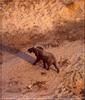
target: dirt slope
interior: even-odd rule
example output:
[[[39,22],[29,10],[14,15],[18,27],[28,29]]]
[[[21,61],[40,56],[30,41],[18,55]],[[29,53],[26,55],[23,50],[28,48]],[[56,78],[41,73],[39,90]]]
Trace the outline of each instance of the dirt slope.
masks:
[[[44,40],[45,37],[49,37],[50,40],[53,37],[50,37],[51,35],[57,38],[55,39],[56,41],[58,37],[59,39],[63,39],[60,37],[64,37],[64,39],[73,38],[71,37],[75,38],[76,37],[78,39],[83,37],[84,20],[84,0],[74,0],[73,3],[69,3],[65,0],[42,0],[30,0],[32,1],[24,0],[0,0],[0,23],[1,21],[0,28],[0,41],[3,40],[3,43],[7,43],[12,46],[14,47],[14,46],[18,48],[23,46],[24,48],[26,44],[31,44],[41,41],[47,41],[47,38]],[[73,0],[69,0],[67,1],[71,1]],[[72,37],[70,35],[71,33]]]
[[[60,69],[60,73],[58,74],[53,66],[50,67],[52,68],[48,71],[42,68],[42,64],[40,63],[35,66],[30,63],[33,63],[34,59],[29,59],[30,55],[26,52],[27,48],[25,48],[20,52],[14,55],[12,53],[5,51],[4,55],[3,56],[3,62],[4,60],[2,67],[2,91],[2,98],[11,99],[20,99],[18,100],[27,99],[37,99],[39,98],[48,99],[46,98],[53,99],[57,100],[55,99],[61,98],[62,100],[65,98],[69,98],[69,100],[73,98],[73,100],[78,100],[76,99],[82,98],[83,94],[82,92],[84,88],[84,63],[85,61],[84,56],[84,52],[85,52],[83,48],[85,45],[80,41],[71,42],[65,41],[60,47],[54,48],[49,48],[47,51],[53,52],[56,58],[56,59],[59,64],[58,65]],[[7,62],[6,60],[7,57]],[[11,60],[10,58],[11,56]],[[5,61],[4,59],[5,57]]]
[[[40,99],[65,100],[63,99],[72,100],[84,100],[85,98],[85,88],[84,79],[85,75],[84,72],[85,58],[84,54],[85,50],[85,42],[84,31],[85,23],[84,25],[85,20],[84,15],[85,10],[84,9],[84,0],[0,0],[0,97],[3,99],[8,99],[6,100],[13,99],[19,100],[26,99],[28,100],[33,99]],[[49,71],[48,71],[44,69],[42,63],[39,63],[35,66],[31,64],[35,61],[35,56],[28,53],[27,50],[30,46],[35,46],[37,45],[42,45],[47,51],[51,52],[55,55],[58,66],[60,70],[60,73],[58,74],[53,66],[52,65]]]

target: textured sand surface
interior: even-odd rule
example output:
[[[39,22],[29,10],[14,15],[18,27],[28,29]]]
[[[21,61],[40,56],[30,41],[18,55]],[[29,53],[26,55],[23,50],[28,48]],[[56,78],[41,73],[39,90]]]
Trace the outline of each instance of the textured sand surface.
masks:
[[[54,56],[55,54],[56,60],[57,62],[61,62],[58,64],[60,71],[60,73],[58,74],[53,66],[50,67],[52,68],[48,71],[44,69],[41,63],[40,63],[35,66],[31,64],[36,59],[29,59],[29,53],[26,52],[27,48],[24,48],[20,54],[20,52],[14,55],[9,52],[9,54],[6,50],[3,56],[3,61],[4,61],[2,65],[2,98],[8,98],[17,99],[21,98],[26,99],[26,98],[31,99],[36,98],[51,98],[49,99],[58,98],[72,98],[73,96],[74,100],[81,97],[80,93],[84,86],[84,63],[85,61],[84,56],[84,52],[85,52],[83,48],[85,45],[81,41],[69,42],[67,41],[60,46],[61,47],[53,48],[49,48],[47,51],[53,52]],[[5,56],[5,61],[4,59]]]
[[[85,98],[85,86],[84,82],[85,72],[84,68],[85,64],[85,42],[84,31],[85,23],[84,25],[85,20],[84,15],[85,12],[84,7],[84,0],[0,0],[0,98],[6,100],[30,100],[32,99],[39,100],[43,99],[48,100],[84,100]],[[53,66],[51,66],[50,70],[43,69],[43,65],[41,61],[36,65],[34,67],[33,62],[34,62],[36,58],[34,54],[29,54],[27,51],[28,48],[32,46],[37,46],[35,45],[40,45],[44,47],[47,51],[52,52],[56,58],[56,61],[58,66],[60,70],[60,73],[58,74]]]

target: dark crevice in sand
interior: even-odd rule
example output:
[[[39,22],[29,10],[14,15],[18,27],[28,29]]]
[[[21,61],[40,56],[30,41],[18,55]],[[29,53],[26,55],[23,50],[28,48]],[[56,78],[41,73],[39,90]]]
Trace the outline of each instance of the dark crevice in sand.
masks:
[[[8,45],[0,44],[0,52],[4,51],[2,52],[8,52],[18,57],[19,57],[32,64],[33,63],[35,59],[31,56],[22,51],[20,51],[20,50],[13,47],[11,47]]]

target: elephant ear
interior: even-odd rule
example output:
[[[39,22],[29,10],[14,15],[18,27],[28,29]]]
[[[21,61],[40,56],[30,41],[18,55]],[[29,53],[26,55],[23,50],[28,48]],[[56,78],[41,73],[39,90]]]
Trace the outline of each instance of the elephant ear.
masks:
[[[39,53],[36,47],[34,45],[32,48],[36,56],[37,55],[39,54]]]
[[[35,47],[41,50],[43,50],[45,49],[41,46],[40,46]]]

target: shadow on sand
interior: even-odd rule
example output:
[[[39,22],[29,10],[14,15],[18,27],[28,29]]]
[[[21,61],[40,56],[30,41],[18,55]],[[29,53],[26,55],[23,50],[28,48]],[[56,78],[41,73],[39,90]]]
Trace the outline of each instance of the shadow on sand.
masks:
[[[20,51],[20,50],[13,47],[7,46],[9,45],[0,44],[0,53],[4,52],[8,52],[16,56],[21,58],[26,61],[32,64],[34,63],[35,59],[31,56],[22,51]],[[58,72],[53,68],[50,69],[53,70],[53,71]]]
[[[36,60],[31,56],[22,51],[20,51],[20,50],[13,47],[7,46],[9,45],[0,44],[0,50],[1,54],[3,52],[8,52],[16,56],[21,58],[30,63],[33,64],[33,62]]]

